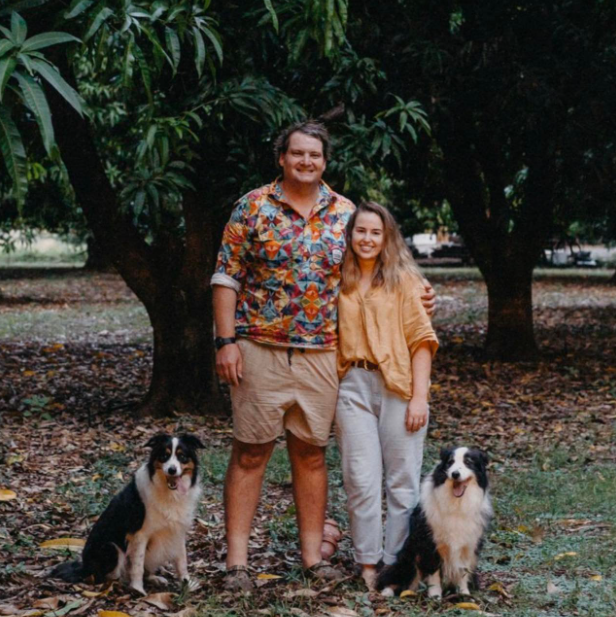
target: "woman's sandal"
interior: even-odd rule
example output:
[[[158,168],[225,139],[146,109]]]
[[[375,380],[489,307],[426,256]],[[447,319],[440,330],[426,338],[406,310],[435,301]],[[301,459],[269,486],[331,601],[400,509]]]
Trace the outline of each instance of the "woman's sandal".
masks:
[[[251,580],[247,566],[241,565],[229,567],[226,572],[223,583],[223,588],[225,591],[236,592],[248,592],[254,590],[254,584]]]

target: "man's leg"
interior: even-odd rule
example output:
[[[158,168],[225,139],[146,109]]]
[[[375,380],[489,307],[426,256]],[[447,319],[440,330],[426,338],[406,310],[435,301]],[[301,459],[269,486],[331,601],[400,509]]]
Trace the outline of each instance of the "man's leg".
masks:
[[[321,562],[321,547],[327,499],[327,493],[328,481],[324,447],[312,445],[301,440],[287,430],[287,444],[292,471],[293,481],[293,491],[297,513],[302,561],[305,569]]]
[[[242,442],[234,438],[231,456],[226,475],[224,493],[226,538],[228,547],[227,554],[227,568],[247,565],[248,544],[252,523],[259,499],[265,470],[274,446],[274,441],[262,444],[250,444]]]

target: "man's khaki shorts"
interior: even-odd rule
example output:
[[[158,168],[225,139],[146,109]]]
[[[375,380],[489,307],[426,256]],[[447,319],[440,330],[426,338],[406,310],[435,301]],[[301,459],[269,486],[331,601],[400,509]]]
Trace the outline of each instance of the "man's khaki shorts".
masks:
[[[301,440],[314,445],[323,446],[327,444],[335,413],[339,383],[336,364],[336,351],[278,347],[261,344],[241,337],[238,341],[243,360],[242,379],[239,386],[231,388],[233,415],[234,437],[244,443],[260,444],[272,441],[288,430]]]

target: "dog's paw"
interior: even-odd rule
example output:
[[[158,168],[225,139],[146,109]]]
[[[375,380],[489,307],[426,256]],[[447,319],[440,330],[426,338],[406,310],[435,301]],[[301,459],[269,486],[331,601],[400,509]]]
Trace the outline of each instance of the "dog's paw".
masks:
[[[390,587],[386,587],[381,591],[381,595],[384,597],[394,597],[395,594],[394,590]]]
[[[140,582],[131,582],[130,587],[133,591],[141,595],[145,596],[147,595],[142,582],[138,581]]]
[[[169,583],[168,579],[163,576],[157,575],[149,575],[147,580],[152,583],[159,586],[167,586]]]

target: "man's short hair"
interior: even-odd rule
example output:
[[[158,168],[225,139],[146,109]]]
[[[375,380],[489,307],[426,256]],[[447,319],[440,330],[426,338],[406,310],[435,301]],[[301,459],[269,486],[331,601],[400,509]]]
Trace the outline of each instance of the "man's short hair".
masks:
[[[287,152],[291,135],[296,132],[299,132],[309,136],[320,140],[322,144],[324,159],[329,160],[331,149],[331,141],[329,133],[325,126],[320,122],[313,120],[307,120],[305,121],[297,122],[288,127],[279,134],[274,144],[275,163],[278,168],[280,155]]]

